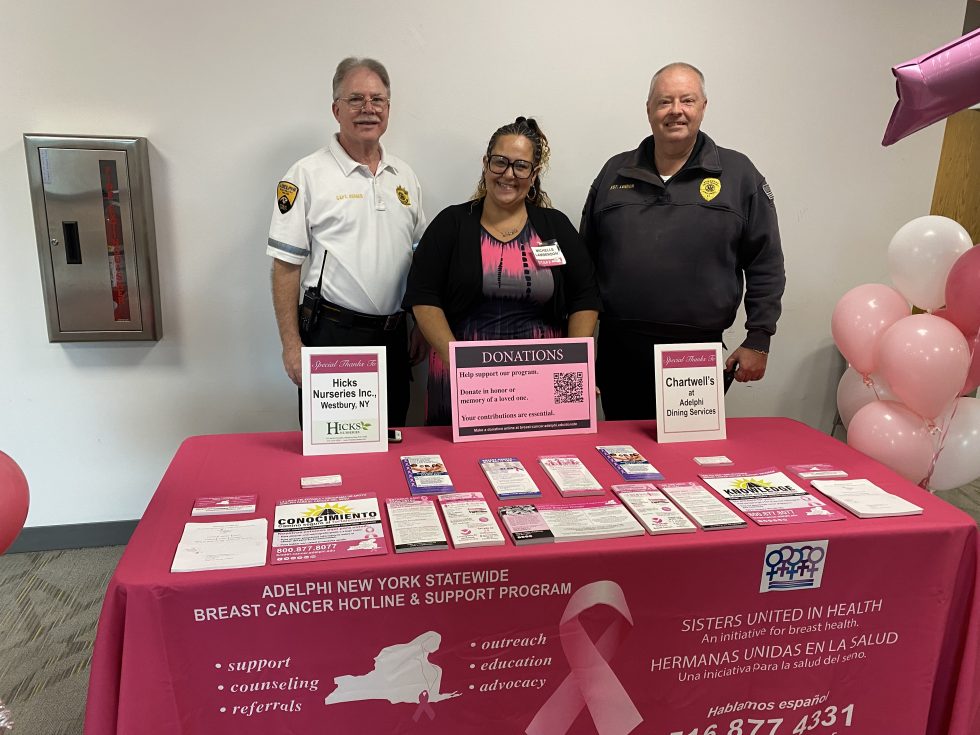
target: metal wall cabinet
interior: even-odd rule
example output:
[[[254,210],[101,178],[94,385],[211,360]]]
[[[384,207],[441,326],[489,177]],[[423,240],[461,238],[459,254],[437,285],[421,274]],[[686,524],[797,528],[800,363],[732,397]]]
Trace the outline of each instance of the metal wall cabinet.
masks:
[[[147,141],[140,137],[63,136],[30,134],[24,136],[49,339],[53,342],[128,340],[158,340],[161,336],[160,306]]]

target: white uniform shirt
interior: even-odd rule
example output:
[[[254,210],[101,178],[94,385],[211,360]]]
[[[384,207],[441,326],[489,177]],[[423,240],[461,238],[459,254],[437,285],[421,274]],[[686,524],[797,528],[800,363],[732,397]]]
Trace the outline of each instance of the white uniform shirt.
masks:
[[[289,168],[279,185],[266,254],[297,266],[310,257],[310,265],[302,285],[303,289],[316,285],[323,264],[324,272],[321,291],[325,299],[337,305],[365,314],[384,315],[400,311],[413,250],[426,225],[418,179],[406,162],[387,154],[382,145],[377,174],[372,174],[369,167],[350,158],[335,135],[329,146],[302,159]]]

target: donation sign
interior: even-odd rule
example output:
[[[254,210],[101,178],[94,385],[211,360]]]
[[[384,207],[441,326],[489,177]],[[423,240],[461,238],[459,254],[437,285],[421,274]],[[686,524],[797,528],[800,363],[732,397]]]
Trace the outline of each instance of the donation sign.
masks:
[[[453,408],[452,421],[454,442],[517,436],[593,433],[597,431],[593,338],[547,340],[451,342],[449,346]]]
[[[655,383],[657,406],[657,441],[661,443],[726,439],[723,369],[723,365],[720,343],[660,344],[655,347]]]
[[[302,352],[302,385],[303,455],[342,454],[387,451],[386,367],[384,347],[303,347]]]

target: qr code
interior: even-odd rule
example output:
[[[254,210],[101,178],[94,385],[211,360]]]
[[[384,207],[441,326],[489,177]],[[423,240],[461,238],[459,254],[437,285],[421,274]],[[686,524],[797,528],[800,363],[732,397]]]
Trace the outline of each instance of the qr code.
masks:
[[[554,397],[555,403],[579,403],[583,402],[583,372],[560,372],[554,374]]]

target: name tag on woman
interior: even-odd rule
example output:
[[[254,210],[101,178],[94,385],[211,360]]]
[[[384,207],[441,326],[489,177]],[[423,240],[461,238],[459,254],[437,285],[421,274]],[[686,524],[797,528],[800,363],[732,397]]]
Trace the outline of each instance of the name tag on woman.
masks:
[[[565,265],[567,261],[564,256],[556,239],[552,239],[540,243],[539,245],[531,247],[533,257],[536,263],[539,267],[552,267]]]

